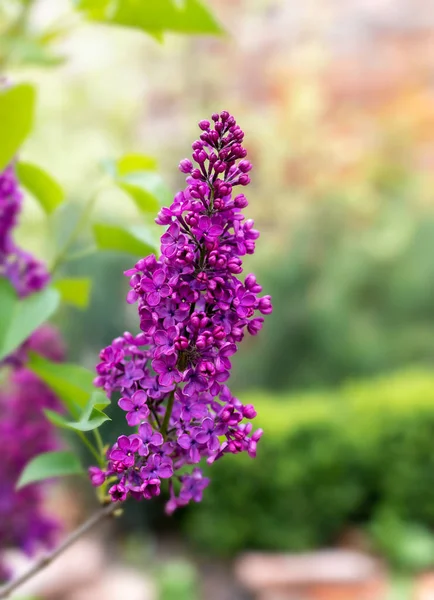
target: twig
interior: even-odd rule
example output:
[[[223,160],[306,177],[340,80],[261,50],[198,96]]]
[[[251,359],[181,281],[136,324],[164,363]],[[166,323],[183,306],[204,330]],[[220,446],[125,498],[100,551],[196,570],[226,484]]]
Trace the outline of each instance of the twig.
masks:
[[[81,537],[97,524],[114,513],[119,508],[117,503],[112,503],[103,507],[89,518],[89,519],[68,536],[55,550],[40,559],[26,572],[19,576],[14,580],[0,588],[0,599],[8,598],[15,590],[37,574],[50,564]]]
[[[163,424],[162,425],[160,431],[163,436],[165,440],[167,436],[167,432],[173,408],[174,402],[174,391],[172,391],[169,397],[165,415],[164,416]]]

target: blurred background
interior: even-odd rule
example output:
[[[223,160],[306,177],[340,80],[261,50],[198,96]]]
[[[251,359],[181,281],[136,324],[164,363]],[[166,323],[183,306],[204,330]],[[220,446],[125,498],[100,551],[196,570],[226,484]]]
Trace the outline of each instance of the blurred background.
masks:
[[[254,402],[264,434],[256,460],[235,456],[211,466],[212,482],[201,503],[167,519],[160,503],[131,505],[106,547],[142,590],[128,592],[129,598],[175,600],[390,599],[433,599],[434,539],[434,176],[434,4],[427,0],[209,0],[209,5],[228,33],[220,38],[168,36],[162,45],[138,32],[93,25],[78,25],[58,49],[69,59],[52,70],[19,70],[13,76],[37,82],[39,91],[37,128],[23,150],[24,158],[45,166],[64,183],[78,207],[90,198],[89,181],[96,177],[103,161],[131,150],[153,155],[172,194],[184,185],[176,164],[190,153],[198,121],[223,108],[233,113],[246,134],[246,144],[253,167],[248,210],[261,233],[256,254],[246,261],[246,272],[254,271],[276,307],[259,336],[245,341],[236,357],[231,387],[244,402]],[[70,358],[92,367],[100,349],[125,330],[137,331],[135,308],[126,306],[127,281],[121,273],[134,262],[129,256],[99,255],[70,265],[70,274],[91,273],[94,284],[90,309],[86,314],[73,309],[58,318],[69,344]],[[315,560],[317,550],[329,548],[375,557],[375,563],[346,565],[343,554],[332,554],[332,570],[355,573],[355,579],[371,586],[326,594],[320,585],[281,583],[280,553],[310,552],[305,560]],[[135,223],[139,215],[130,199],[110,190],[100,194],[96,211],[109,219]],[[55,493],[55,508],[70,522],[79,521],[88,501],[86,488],[76,484]],[[44,224],[38,208],[29,203],[20,230],[21,243],[44,257],[50,242],[35,233]],[[58,16],[70,20],[67,0],[39,0],[34,18],[41,24]],[[78,600],[102,597],[103,592],[84,584],[74,595],[52,596]],[[112,408],[113,423],[104,426],[105,439],[112,440],[123,423]],[[105,596],[117,600],[127,596],[127,586],[117,595],[114,582]],[[102,554],[101,544],[95,542],[92,552]],[[274,552],[251,556],[251,551]]]

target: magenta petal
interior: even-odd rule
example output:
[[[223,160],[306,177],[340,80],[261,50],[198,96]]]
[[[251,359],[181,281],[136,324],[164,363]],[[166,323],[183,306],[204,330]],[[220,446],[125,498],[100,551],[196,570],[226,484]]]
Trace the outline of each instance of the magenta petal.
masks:
[[[192,446],[190,449],[189,455],[191,460],[193,463],[197,463],[200,462],[200,454],[198,449],[196,446]]]
[[[166,245],[163,250],[163,254],[168,258],[172,258],[176,253],[177,252],[177,248],[175,244],[169,244],[171,245]]]
[[[199,227],[204,230],[209,228],[209,227],[211,223],[210,219],[208,216],[202,215],[199,219]]]
[[[166,245],[173,244],[174,239],[173,236],[169,233],[170,229],[169,227],[169,230],[161,236],[160,240],[162,245]]]
[[[133,403],[130,398],[121,398],[118,402],[118,406],[125,411],[129,411],[133,410],[135,405]]]
[[[214,226],[211,226],[207,233],[209,237],[217,237],[223,233],[223,229],[221,226],[217,225],[212,225]]]
[[[172,291],[169,285],[167,284],[163,284],[160,289],[160,296],[164,298],[168,297],[172,292]]]
[[[161,330],[159,330],[155,332],[154,337],[154,341],[157,345],[161,345],[167,343],[168,339],[168,336],[166,332]]]
[[[215,436],[211,436],[210,440],[208,442],[208,447],[210,451],[214,452],[218,451],[220,447],[220,443],[217,437]]]
[[[159,383],[164,386],[170,386],[172,383],[174,379],[174,373],[170,373],[166,372],[166,373],[159,375]]]
[[[154,272],[153,277],[153,281],[155,285],[160,286],[162,285],[166,278],[166,275],[163,269],[159,269]]]
[[[172,477],[173,473],[173,469],[170,463],[163,463],[158,470],[158,473],[159,477],[164,478],[168,478]]]
[[[196,441],[202,444],[207,443],[210,438],[210,434],[204,431],[199,431],[195,436]]]
[[[149,441],[149,440],[152,435],[152,428],[150,424],[148,423],[144,423],[140,425],[139,430],[139,434],[145,441]]]
[[[155,288],[154,282],[151,279],[147,278],[143,278],[141,281],[141,289],[146,292],[150,292],[154,290]]]
[[[132,456],[126,456],[123,460],[124,465],[128,467],[134,466],[133,465],[135,461],[134,456],[130,455]]]
[[[228,342],[220,351],[220,356],[225,357],[233,355],[237,351],[237,347],[235,344],[229,343]]]
[[[125,454],[122,450],[118,449],[115,449],[110,452],[110,459],[117,461],[121,461],[125,458]]]
[[[155,371],[155,372],[160,374],[166,372],[166,362],[161,359],[156,359],[152,361],[152,366]]]
[[[255,305],[256,301],[256,297],[253,293],[249,293],[244,295],[241,301],[241,305],[245,307],[251,307]]]
[[[189,449],[191,444],[191,438],[186,434],[181,434],[183,435],[179,436],[178,441],[179,446],[184,449]]]
[[[142,444],[142,440],[138,437],[136,437],[131,441],[131,445],[130,448],[131,452],[136,452]]]
[[[154,292],[150,292],[147,296],[147,299],[149,306],[155,307],[156,306],[160,303],[160,293],[158,292],[152,291]]]
[[[157,432],[155,432],[152,436],[151,440],[150,441],[153,445],[158,446],[162,445],[164,443],[164,439],[161,433]]]
[[[129,426],[134,426],[138,425],[141,421],[141,417],[139,413],[135,411],[131,411],[126,415],[126,419]]]
[[[118,445],[121,450],[125,451],[129,450],[130,446],[130,441],[128,437],[124,435],[123,435],[119,437],[117,441]]]
[[[130,290],[127,295],[126,300],[128,304],[133,304],[137,301],[138,297],[138,295],[136,291],[134,290]]]
[[[142,390],[138,390],[133,394],[132,399],[132,400],[135,404],[136,405],[140,406],[146,403],[147,401],[147,394]]]

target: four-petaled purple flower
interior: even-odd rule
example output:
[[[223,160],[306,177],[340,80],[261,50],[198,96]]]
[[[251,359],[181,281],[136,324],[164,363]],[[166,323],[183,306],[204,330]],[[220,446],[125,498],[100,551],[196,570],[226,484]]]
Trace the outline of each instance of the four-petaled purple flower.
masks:
[[[120,484],[116,484],[116,485],[111,486],[109,490],[108,491],[111,497],[113,502],[121,502],[127,499],[127,490],[124,485]]]
[[[162,250],[162,254],[168,258],[172,258],[175,254],[185,246],[187,242],[187,237],[180,232],[180,228],[178,224],[172,223],[169,227],[166,233],[162,235],[161,240]]]
[[[136,381],[140,380],[144,375],[144,371],[139,366],[138,368],[133,361],[129,361],[125,366],[123,377],[120,380],[120,385],[125,388],[130,389],[134,385]]]
[[[207,417],[202,422],[199,427],[194,428],[193,431],[194,437],[197,442],[201,444],[207,444],[210,451],[215,452],[219,450],[220,444],[218,437],[219,433],[219,428],[216,428],[215,422],[211,418]]]
[[[173,354],[169,354],[171,355],[166,355],[152,361],[152,366],[158,375],[158,380],[161,385],[165,386],[169,386],[175,383],[179,383],[182,377],[179,371],[176,367],[177,361],[177,356]]]
[[[133,466],[135,461],[135,454],[140,447],[142,442],[138,436],[127,436],[123,435],[118,438],[117,445],[109,452],[109,458],[114,461],[122,463],[124,467],[128,468]]]
[[[166,272],[162,269],[158,269],[153,273],[151,278],[143,278],[141,281],[141,287],[143,291],[147,292],[147,302],[150,307],[154,307],[158,306],[162,299],[167,298],[171,293],[171,289],[166,280]]]
[[[133,426],[137,425],[146,419],[150,413],[150,411],[146,403],[147,401],[147,396],[144,391],[138,390],[130,398],[126,397],[122,397],[118,402],[118,405],[125,411],[127,411],[126,420],[127,418],[128,425]]]
[[[153,430],[149,423],[142,423],[139,427],[139,435],[142,441],[142,445],[139,449],[139,454],[146,457],[149,453],[149,446],[151,445],[155,450],[155,446],[163,446],[164,439],[161,433]]]
[[[147,462],[145,466],[139,471],[144,479],[161,478],[165,479],[170,478],[173,474],[173,468],[172,461],[166,457],[166,459],[154,454],[149,457]]]
[[[156,357],[160,357],[162,354],[166,355],[176,353],[175,342],[179,335],[176,327],[169,327],[166,331],[162,330],[156,331],[153,337],[153,340],[156,347],[155,354]]]

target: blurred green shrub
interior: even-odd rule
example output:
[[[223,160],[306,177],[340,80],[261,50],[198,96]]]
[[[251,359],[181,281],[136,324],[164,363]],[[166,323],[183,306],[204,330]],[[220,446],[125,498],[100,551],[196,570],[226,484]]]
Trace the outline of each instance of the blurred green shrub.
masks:
[[[374,548],[393,566],[395,571],[410,573],[428,569],[434,565],[434,534],[428,529],[422,525],[404,521],[398,517],[391,509],[381,511],[374,518],[368,529]]]
[[[198,595],[197,591],[198,587],[198,574],[193,564],[184,560],[177,560],[165,563],[157,570],[157,584],[159,591],[158,597],[162,600],[198,600]]]
[[[410,200],[392,195],[379,199],[373,209],[372,198],[367,198],[364,207],[353,206],[346,197],[322,202],[295,231],[289,247],[280,249],[278,258],[274,256],[262,271],[254,266],[265,293],[272,295],[274,308],[259,336],[247,341],[242,353],[234,358],[234,376],[231,383],[232,389],[258,388],[277,390],[297,389],[339,384],[349,377],[364,377],[404,368],[409,365],[430,366],[434,355],[434,263],[431,258],[434,251],[434,221],[431,215],[416,209]]]
[[[334,394],[275,397],[264,395],[243,396],[244,400],[253,401],[259,410],[258,421],[265,431],[256,460],[241,456],[219,461],[212,466],[212,481],[204,496],[204,501],[187,515],[186,532],[198,545],[212,553],[231,554],[246,549],[300,550],[314,548],[333,543],[346,528],[355,524],[367,525],[382,510],[389,510],[399,519],[430,527],[434,525],[434,454],[432,444],[434,437],[434,375],[414,372],[408,372],[381,379],[347,385]]]

